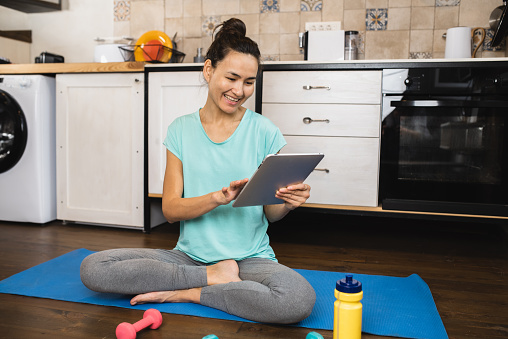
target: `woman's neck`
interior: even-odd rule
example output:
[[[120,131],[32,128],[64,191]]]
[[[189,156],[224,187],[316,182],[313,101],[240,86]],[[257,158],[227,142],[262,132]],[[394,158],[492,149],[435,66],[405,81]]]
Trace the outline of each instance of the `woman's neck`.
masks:
[[[199,111],[200,118],[203,123],[211,124],[215,124],[215,123],[219,124],[237,122],[241,121],[246,110],[244,107],[240,107],[233,113],[226,113],[216,106],[207,104]]]
[[[241,106],[236,113],[227,113],[220,110],[207,110],[206,105],[199,112],[199,114],[202,126],[209,139],[216,143],[220,143],[225,141],[231,137],[240,123],[245,113],[246,109]]]

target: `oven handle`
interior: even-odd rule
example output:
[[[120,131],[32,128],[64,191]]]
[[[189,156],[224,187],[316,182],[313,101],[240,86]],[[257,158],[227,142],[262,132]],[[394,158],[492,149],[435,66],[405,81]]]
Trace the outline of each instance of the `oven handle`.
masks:
[[[469,100],[465,101],[455,100],[402,100],[400,101],[391,101],[391,106],[394,107],[456,107],[460,108],[462,107],[485,108],[504,108],[508,107],[508,101],[496,100],[491,100],[473,101]]]

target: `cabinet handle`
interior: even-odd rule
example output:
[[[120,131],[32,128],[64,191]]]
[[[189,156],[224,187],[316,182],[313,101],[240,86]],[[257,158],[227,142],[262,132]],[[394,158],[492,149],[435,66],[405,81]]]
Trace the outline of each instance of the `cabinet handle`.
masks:
[[[328,173],[330,172],[330,170],[325,168],[324,169],[320,168],[315,168],[314,171],[322,171]]]
[[[332,88],[328,86],[316,86],[304,85],[303,88],[305,90],[320,89],[324,89],[329,90]]]
[[[323,122],[328,123],[330,122],[329,119],[315,120],[311,119],[313,118],[308,117],[304,117],[303,119],[303,123],[305,124],[309,124],[313,122]]]

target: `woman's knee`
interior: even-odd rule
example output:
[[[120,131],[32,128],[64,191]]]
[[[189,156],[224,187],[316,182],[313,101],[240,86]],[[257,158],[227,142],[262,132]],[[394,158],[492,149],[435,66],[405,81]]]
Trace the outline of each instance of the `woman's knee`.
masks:
[[[80,275],[82,283],[88,288],[94,291],[101,291],[99,278],[103,275],[102,270],[102,265],[100,264],[104,262],[104,257],[101,252],[97,252],[90,255],[84,258],[80,266]]]
[[[299,290],[295,292],[291,302],[288,303],[289,311],[283,319],[283,323],[296,323],[305,319],[311,314],[316,301],[316,295],[314,289],[305,281],[308,286],[300,286]]]
[[[297,274],[292,276],[291,282],[288,286],[284,294],[280,296],[280,308],[273,315],[276,323],[287,324],[296,323],[306,318],[311,314],[316,301],[316,293],[308,281],[300,275],[295,272]]]

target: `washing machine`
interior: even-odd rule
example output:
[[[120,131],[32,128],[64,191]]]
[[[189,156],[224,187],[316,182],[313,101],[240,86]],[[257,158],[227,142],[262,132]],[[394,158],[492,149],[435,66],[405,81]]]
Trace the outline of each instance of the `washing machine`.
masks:
[[[55,87],[55,78],[41,75],[0,75],[0,220],[18,222],[45,223],[56,219],[56,174]]]

